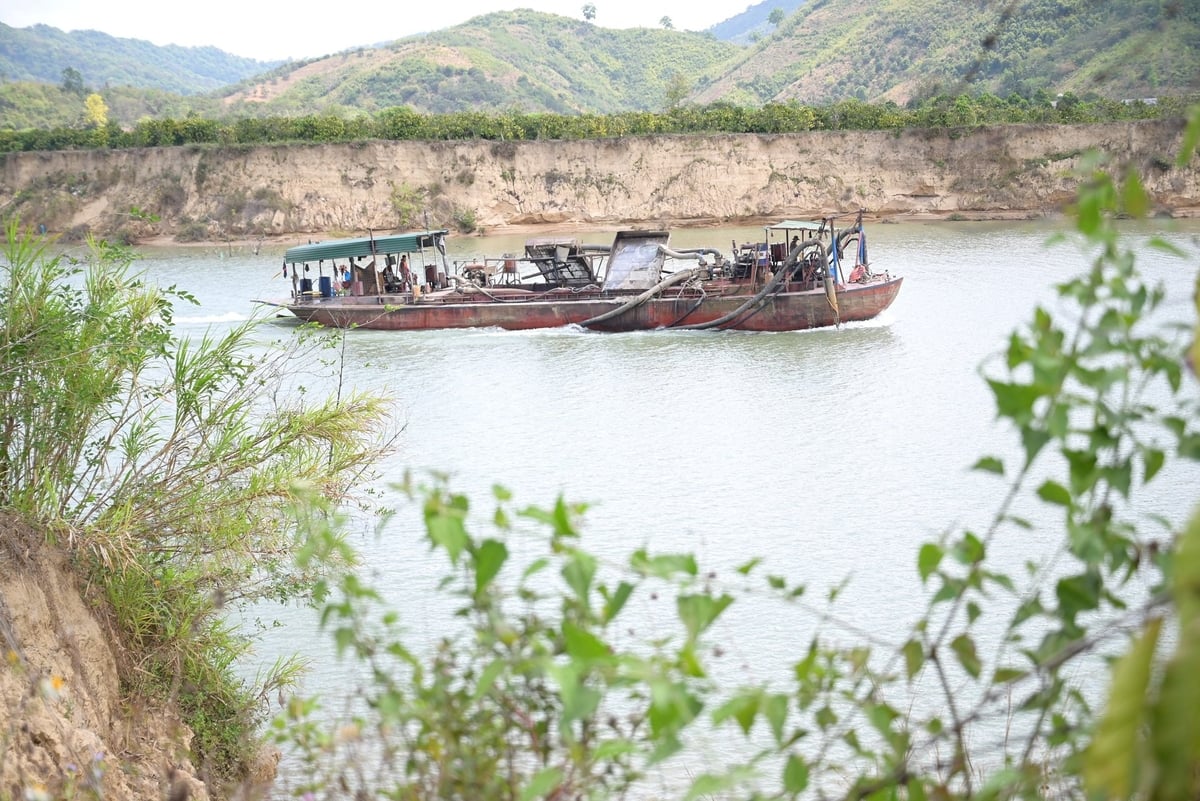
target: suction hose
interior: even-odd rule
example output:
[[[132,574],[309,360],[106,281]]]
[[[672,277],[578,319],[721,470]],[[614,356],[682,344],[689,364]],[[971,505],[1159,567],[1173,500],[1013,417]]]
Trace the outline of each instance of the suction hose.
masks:
[[[644,292],[616,308],[579,323],[581,327],[589,327],[614,318],[644,303],[655,295],[676,284],[691,278],[699,271],[695,268],[689,268],[675,273]]]
[[[811,247],[816,247],[819,251],[822,265],[827,263],[827,250],[818,239],[809,239],[793,248],[783,268],[757,293],[732,312],[708,322],[674,327],[683,330],[704,330],[721,326],[737,319],[753,307],[752,313],[756,312],[768,295],[778,292],[783,283],[789,279],[799,265],[799,253]],[[830,280],[827,275],[826,282]]]

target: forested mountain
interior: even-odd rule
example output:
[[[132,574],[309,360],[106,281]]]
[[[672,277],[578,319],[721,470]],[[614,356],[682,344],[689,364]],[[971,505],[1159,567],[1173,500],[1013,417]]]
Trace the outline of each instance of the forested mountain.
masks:
[[[86,122],[85,95],[101,93],[111,121],[125,126],[144,118],[199,116],[217,120],[320,113],[349,116],[402,106],[419,113],[520,111],[574,114],[661,110],[677,105],[723,103],[751,107],[779,101],[823,105],[849,99],[906,104],[944,93],[1047,95],[1069,92],[1118,100],[1200,93],[1200,2],[1189,0],[1016,0],[1006,3],[964,3],[959,0],[764,0],[703,34],[657,27],[614,31],[584,20],[525,10],[490,13],[451,28],[305,61],[270,65],[229,56],[211,48],[165,48],[90,32],[67,34],[42,26],[19,30],[0,25],[0,128],[71,126]],[[83,86],[72,91],[61,85],[64,53],[77,55]],[[185,81],[187,89],[135,88]],[[211,91],[192,95],[202,80]],[[721,39],[758,40],[743,46]],[[13,80],[33,74],[38,82]],[[42,36],[35,44],[20,36]]]
[[[56,84],[62,82],[65,69],[77,71],[86,86],[98,88],[125,86],[159,90],[185,95],[211,91],[267,71],[281,62],[264,62],[232,55],[213,47],[158,46],[143,40],[118,38],[93,30],[65,32],[46,25],[16,28],[0,23],[0,74],[4,81],[26,81]]]
[[[738,62],[692,97],[697,102],[723,101],[748,105],[794,100],[804,103],[820,103],[853,97],[869,101],[893,100],[899,104],[943,92],[986,91],[999,95],[1074,92],[1077,96],[1092,92],[1111,99],[1140,98],[1200,91],[1200,3],[1190,0],[1016,0],[1010,3],[965,3],[958,0],[815,0],[800,7],[769,36],[745,51]]]
[[[585,21],[524,9],[486,14],[449,29],[400,40],[380,48],[366,48],[298,65],[284,65],[263,81],[228,95],[226,103],[261,103],[265,112],[274,114],[347,109],[369,111],[401,105],[426,113],[478,110],[544,111],[561,113],[659,110],[686,96],[697,77],[729,61],[741,49],[705,34],[659,28],[607,29]]]

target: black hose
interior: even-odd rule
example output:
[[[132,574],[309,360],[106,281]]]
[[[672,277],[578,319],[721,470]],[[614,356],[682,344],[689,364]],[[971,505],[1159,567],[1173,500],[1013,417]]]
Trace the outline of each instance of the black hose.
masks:
[[[642,304],[655,295],[675,284],[692,277],[698,272],[695,268],[689,268],[675,273],[644,292],[616,308],[579,323],[583,327],[588,327],[606,321],[622,314]]]
[[[756,313],[762,306],[767,296],[778,292],[800,266],[799,253],[811,247],[816,247],[819,251],[822,265],[827,263],[827,250],[819,239],[809,239],[793,248],[783,268],[757,293],[732,312],[708,322],[674,327],[680,330],[703,330],[718,327],[737,319],[753,307],[751,314]]]

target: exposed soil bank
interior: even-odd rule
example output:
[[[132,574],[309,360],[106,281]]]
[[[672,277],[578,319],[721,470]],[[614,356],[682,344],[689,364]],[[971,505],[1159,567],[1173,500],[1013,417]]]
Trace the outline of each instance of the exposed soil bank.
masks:
[[[0,167],[0,209],[53,233],[112,235],[120,230],[140,241],[207,241],[347,235],[427,226],[496,231],[531,226],[582,230],[648,223],[677,227],[741,224],[790,217],[811,217],[865,210],[875,219],[1025,219],[1058,214],[1075,196],[1087,153],[1096,150],[1116,164],[1136,166],[1159,214],[1183,217],[1200,215],[1200,163],[1175,168],[1185,122],[1169,120],[1077,126],[1028,125],[888,132],[816,132],[782,135],[655,136],[560,142],[401,142],[243,147],[194,146],[116,151],[71,151],[6,154]]]

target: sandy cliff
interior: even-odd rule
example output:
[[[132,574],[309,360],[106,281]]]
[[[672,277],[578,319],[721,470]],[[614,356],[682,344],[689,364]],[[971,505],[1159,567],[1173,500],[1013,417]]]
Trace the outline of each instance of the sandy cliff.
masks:
[[[168,705],[125,693],[121,685],[120,672],[134,669],[113,646],[114,635],[102,616],[84,599],[62,552],[43,547],[41,535],[16,518],[0,513],[0,691],[0,799],[103,798],[115,801],[155,798],[208,798],[205,785],[197,779],[188,757],[191,734]]]
[[[979,218],[1029,217],[1057,213],[1074,195],[1085,152],[1094,149],[1139,168],[1160,212],[1188,217],[1200,213],[1200,167],[1174,168],[1184,123],[1174,120],[1080,126],[1002,126],[965,130],[910,130],[898,132],[812,132],[800,134],[629,137],[569,142],[372,142],[349,144],[163,148],[140,150],[20,153],[7,155],[0,170],[0,209],[51,231],[110,233],[123,228],[139,236],[221,239],[323,232],[358,232],[473,223],[484,228],[526,224],[607,225],[649,221],[677,224],[727,223],[868,209],[873,215]],[[160,217],[150,223],[131,208]]]

